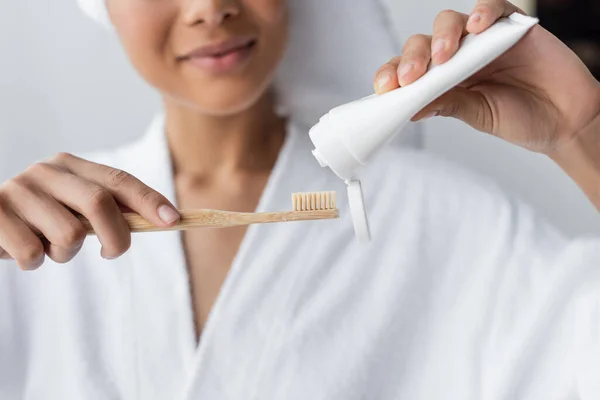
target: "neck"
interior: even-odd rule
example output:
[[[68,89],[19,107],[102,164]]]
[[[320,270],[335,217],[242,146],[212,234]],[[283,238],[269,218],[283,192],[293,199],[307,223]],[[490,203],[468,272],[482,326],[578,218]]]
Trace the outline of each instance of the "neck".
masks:
[[[172,155],[174,171],[175,175],[183,175],[197,179],[209,178],[219,174],[264,172],[272,169],[282,144],[285,130],[284,121],[275,114],[272,96],[265,95],[253,106],[235,115],[223,116],[210,116],[165,99],[167,141]]]

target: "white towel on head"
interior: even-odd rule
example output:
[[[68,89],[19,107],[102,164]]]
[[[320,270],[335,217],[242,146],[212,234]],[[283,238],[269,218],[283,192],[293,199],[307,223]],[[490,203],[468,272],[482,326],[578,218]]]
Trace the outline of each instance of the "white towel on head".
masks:
[[[77,0],[80,8],[91,18],[105,26],[110,27],[111,25],[108,13],[105,4],[105,0]]]
[[[371,94],[374,75],[378,68],[392,57],[399,54],[401,49],[394,37],[393,28],[386,16],[387,8],[384,0],[300,0],[288,0],[290,9],[290,41],[287,53],[278,72],[275,83],[280,105],[289,117],[298,123],[308,127],[316,123],[321,116],[336,106]],[[105,0],[77,0],[84,12],[103,25],[110,26]],[[420,142],[417,135],[408,135],[403,144],[418,146]],[[415,129],[417,126],[411,124],[407,129]]]
[[[314,124],[326,112],[336,106],[373,93],[373,80],[375,73],[380,66],[394,56],[401,53],[395,42],[391,27],[386,20],[381,2],[372,0],[354,0],[350,3],[346,0],[290,0],[290,41],[288,51],[279,71],[276,84],[282,103],[291,110],[291,116],[299,121]]]

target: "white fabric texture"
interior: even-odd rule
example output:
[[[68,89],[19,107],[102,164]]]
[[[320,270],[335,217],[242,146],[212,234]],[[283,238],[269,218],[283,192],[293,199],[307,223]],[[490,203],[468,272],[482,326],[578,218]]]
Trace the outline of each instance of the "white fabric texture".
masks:
[[[290,14],[290,40],[288,49],[275,80],[275,85],[280,105],[296,123],[308,126],[315,124],[321,116],[334,107],[373,93],[372,83],[376,70],[391,58],[401,53],[401,48],[397,42],[393,27],[386,15],[388,8],[385,2],[378,0],[289,0]],[[104,26],[110,26],[104,0],[78,0],[81,9],[90,17]],[[420,137],[414,134],[420,125],[412,124],[405,129],[407,133],[398,143],[407,146],[421,147]]]
[[[598,400],[598,333],[600,329],[600,240],[568,242],[551,227],[536,219],[529,209],[513,202],[485,181],[421,153],[388,147],[362,176],[374,239],[368,246],[356,245],[345,199],[340,198],[341,220],[252,226],[247,233],[205,327],[200,344],[196,345],[187,271],[179,234],[172,232],[134,235],[131,250],[117,261],[101,260],[98,240],[90,237],[75,260],[66,266],[49,263],[35,273],[23,273],[11,262],[0,262],[0,398],[7,399],[280,400],[438,399],[459,400]],[[258,207],[259,211],[289,209],[291,191],[344,190],[343,182],[314,163],[305,129],[293,125]],[[122,149],[85,158],[127,170],[174,201],[174,189],[163,119],[159,117],[142,140]]]

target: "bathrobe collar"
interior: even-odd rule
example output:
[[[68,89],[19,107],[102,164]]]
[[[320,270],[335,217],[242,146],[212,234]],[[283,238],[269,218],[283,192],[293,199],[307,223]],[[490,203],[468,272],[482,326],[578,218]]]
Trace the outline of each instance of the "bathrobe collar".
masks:
[[[194,317],[184,251],[179,232],[166,232],[134,235],[129,256],[132,262],[131,295],[133,314],[132,328],[135,345],[139,396],[144,399],[165,398],[181,389],[191,399],[210,392],[211,385],[224,384],[212,375],[217,365],[229,365],[251,380],[253,357],[260,357],[260,343],[267,347],[269,334],[265,331],[248,330],[236,339],[251,340],[259,347],[244,349],[243,355],[234,351],[216,356],[214,342],[238,334],[233,330],[237,325],[247,326],[249,319],[255,319],[251,326],[261,326],[255,322],[263,318],[268,325],[279,304],[260,301],[268,284],[272,293],[287,289],[276,287],[276,282],[290,282],[275,276],[283,273],[273,258],[280,258],[282,253],[262,250],[269,247],[269,240],[279,228],[289,235],[295,228],[253,225],[249,227],[209,317],[198,344],[195,336]],[[294,191],[322,190],[328,187],[327,178],[314,179],[320,175],[307,147],[304,152],[297,149],[307,140],[290,124],[284,145],[259,203],[257,211],[291,209],[290,194]],[[134,145],[117,153],[125,161],[117,163],[169,199],[173,204],[177,204],[173,180],[172,164],[166,139],[163,116],[158,116],[152,123],[146,135]],[[255,307],[252,317],[236,311],[241,309],[234,305],[250,301],[264,305]],[[302,227],[295,226],[299,236],[306,235]],[[290,187],[288,182],[294,182],[294,188]],[[157,347],[158,343],[169,347]],[[225,314],[226,322],[221,320]]]

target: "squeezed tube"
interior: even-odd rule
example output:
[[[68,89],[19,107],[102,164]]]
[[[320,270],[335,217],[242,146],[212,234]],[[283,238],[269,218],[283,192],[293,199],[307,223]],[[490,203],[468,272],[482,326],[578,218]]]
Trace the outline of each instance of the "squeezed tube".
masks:
[[[374,95],[334,108],[319,121],[308,133],[315,147],[313,153],[322,167],[329,167],[343,180],[353,179],[357,169],[369,163],[380,149],[392,141],[413,116],[430,103],[489,64],[512,47],[534,26],[538,23],[538,19],[516,13],[501,19],[483,33],[467,35],[462,41],[457,53],[446,63],[432,67],[429,71],[414,83],[381,95]]]
[[[360,183],[355,177],[358,170],[370,162],[381,148],[387,145],[401,132],[403,127],[424,107],[489,64],[520,41],[530,29],[538,23],[538,19],[515,13],[508,17],[500,19],[492,26],[480,34],[469,34],[462,40],[458,51],[450,60],[443,64],[432,67],[419,79],[411,84],[381,95],[373,95],[335,108],[321,118],[319,122],[310,130],[309,135],[315,147],[313,154],[321,167],[328,167],[337,175],[347,183],[352,217],[357,238],[361,244],[370,240],[370,231]]]

